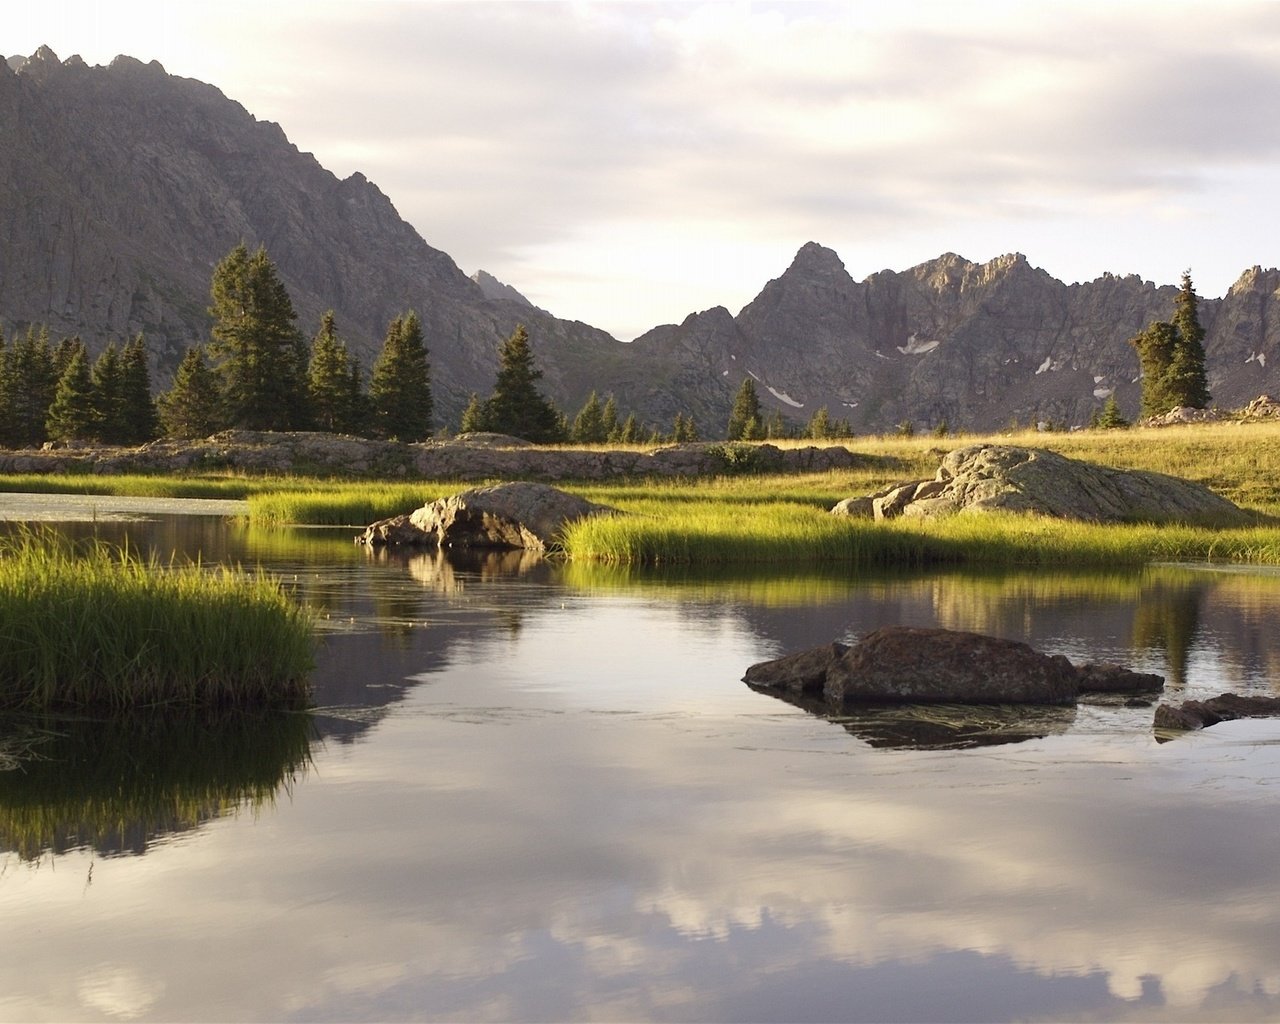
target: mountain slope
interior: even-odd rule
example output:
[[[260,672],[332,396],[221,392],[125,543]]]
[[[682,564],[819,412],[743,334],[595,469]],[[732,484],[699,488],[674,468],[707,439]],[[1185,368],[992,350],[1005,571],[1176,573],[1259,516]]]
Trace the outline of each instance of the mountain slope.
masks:
[[[121,56],[104,69],[42,49],[29,58],[0,63],[0,318],[7,330],[47,322],[55,335],[80,333],[95,352],[110,339],[145,332],[157,382],[164,384],[187,346],[207,338],[209,280],[215,265],[238,241],[266,246],[300,313],[299,327],[309,336],[325,309],[336,309],[339,329],[369,368],[389,320],[410,308],[419,311],[430,351],[438,414],[455,425],[470,392],[491,390],[499,345],[518,323],[527,323],[546,392],[572,417],[593,388],[652,425],[668,428],[676,413],[692,413],[704,437],[720,435],[742,378],[755,377],[764,406],[802,424],[821,406],[863,431],[886,431],[907,420],[918,428],[995,429],[1016,422],[1084,423],[1113,391],[1130,415],[1138,409],[1138,361],[1126,341],[1149,321],[1172,316],[1175,290],[1128,276],[1064,285],[1016,254],[977,264],[950,253],[902,272],[884,271],[854,282],[836,253],[812,241],[801,247],[790,266],[736,315],[717,306],[623,344],[587,324],[557,319],[483,271],[471,279],[400,217],[389,198],[359,173],[340,180],[290,143],[279,125],[258,120],[211,85],[168,75],[160,65]],[[1247,270],[1224,298],[1202,302],[1210,388],[1218,405],[1238,406],[1266,390],[1279,391],[1280,270]]]

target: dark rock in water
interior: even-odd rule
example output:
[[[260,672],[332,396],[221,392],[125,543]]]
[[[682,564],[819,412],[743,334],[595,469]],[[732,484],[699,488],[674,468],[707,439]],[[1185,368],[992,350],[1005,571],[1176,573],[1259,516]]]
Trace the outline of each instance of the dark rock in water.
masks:
[[[889,626],[870,633],[835,662],[828,671],[823,692],[830,703],[843,704],[859,701],[1064,704],[1074,703],[1077,693],[1076,670],[1065,657],[1040,654],[1025,643],[960,631]]]
[[[938,517],[965,511],[992,511],[1030,512],[1057,518],[1094,522],[1184,522],[1223,526],[1243,525],[1253,521],[1254,516],[1200,484],[1149,471],[1125,471],[1068,458],[1052,451],[991,444],[977,444],[954,450],[945,456],[933,480],[897,483],[862,500],[846,499],[831,510],[835,514],[891,519],[899,517]]]
[[[506,548],[545,551],[558,545],[562,531],[570,523],[592,515],[616,514],[617,510],[588,501],[545,484],[530,482],[515,482],[468,490],[428,504],[407,515],[398,516],[371,524],[357,541],[374,546],[389,544],[423,546]]]
[[[749,667],[744,678],[749,685],[784,697],[788,695],[825,700],[827,712],[870,703],[986,704],[1073,704],[1081,693],[1136,694],[1160,692],[1164,678],[1110,664],[1088,664],[1078,667],[1060,655],[1045,655],[1020,642],[961,631],[888,626],[869,634],[850,648],[837,642]]]
[[[1280,697],[1244,695],[1225,693],[1203,701],[1188,700],[1177,706],[1162,704],[1157,707],[1153,725],[1156,730],[1169,731],[1190,731],[1208,727],[1219,723],[1243,718],[1270,717],[1280,715]]]
[[[756,664],[747,669],[743,680],[754,687],[785,691],[790,693],[822,696],[828,672],[833,663],[850,649],[844,644],[834,642],[828,645],[793,654],[776,660]]]
[[[1124,694],[1157,693],[1163,691],[1165,678],[1157,674],[1136,672],[1115,664],[1105,663],[1087,663],[1077,666],[1079,692],[1085,693],[1120,693]]]

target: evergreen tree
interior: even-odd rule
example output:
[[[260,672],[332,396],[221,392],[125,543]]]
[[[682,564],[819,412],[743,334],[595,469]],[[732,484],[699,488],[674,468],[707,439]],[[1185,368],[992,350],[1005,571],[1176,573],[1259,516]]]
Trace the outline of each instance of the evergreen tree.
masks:
[[[75,353],[85,348],[83,341],[78,335],[63,337],[53,351],[53,371],[58,381],[60,381]]]
[[[96,389],[92,380],[85,349],[82,344],[70,357],[58,385],[47,415],[46,432],[51,439],[62,441],[81,440],[96,436],[101,429],[95,405]]]
[[[815,411],[805,429],[805,436],[812,439],[826,439],[833,435],[828,408],[824,405]]]
[[[420,322],[416,313],[410,311],[402,318],[396,318],[389,326],[382,350],[373,367],[369,389],[375,427],[380,435],[406,441],[418,441],[428,437],[432,429],[433,402],[427,353]]]
[[[602,411],[601,425],[606,441],[611,443],[616,441],[619,433],[618,409],[615,397],[611,394],[607,400]]]
[[[288,430],[304,428],[307,420],[306,347],[294,324],[296,314],[289,296],[264,248],[260,248],[251,256],[242,242],[216,266],[212,281],[210,314],[214,319],[210,352],[219,362],[226,421],[232,426],[261,430]]]
[[[639,443],[642,439],[642,432],[636,417],[634,413],[630,413],[619,430],[618,442],[624,444],[634,444]]]
[[[604,427],[603,410],[597,394],[593,389],[588,399],[573,421],[569,437],[575,442],[585,444],[599,444],[607,441],[608,434]]]
[[[100,440],[112,444],[120,443],[124,433],[122,392],[123,376],[121,359],[115,343],[111,340],[94,362],[91,375],[92,383],[92,401],[96,424],[96,435]]]
[[[760,421],[761,415],[758,395],[752,378],[748,377],[743,380],[735,399],[728,423],[727,440],[747,440],[760,433]]]
[[[527,330],[520,324],[500,349],[498,372],[494,391],[485,404],[485,417],[489,430],[520,437],[535,443],[554,443],[563,440],[560,415],[551,403],[537,390],[536,383],[542,373],[535,369]]]
[[[688,423],[683,413],[679,411],[674,418],[672,427],[671,440],[676,443],[683,443],[692,439],[688,436],[689,428]]]
[[[166,434],[176,438],[203,438],[223,427],[222,415],[223,405],[219,379],[207,363],[202,346],[192,346],[186,353],[176,372],[171,389],[160,397],[158,404],[160,418]]]
[[[121,442],[128,444],[139,444],[159,437],[161,430],[156,405],[151,393],[151,382],[145,343],[142,334],[138,333],[124,346],[121,362],[121,421],[122,425]]]
[[[1130,422],[1121,415],[1114,392],[1107,400],[1097,418],[1096,426],[1101,429],[1121,429],[1130,426]]]
[[[1205,332],[1198,319],[1198,301],[1188,269],[1182,275],[1180,291],[1176,301],[1173,323],[1178,335],[1168,373],[1170,390],[1174,393],[1180,405],[1201,409],[1207,406],[1210,399],[1205,368],[1205,354],[1203,345]]]
[[[352,425],[352,375],[353,361],[337,332],[334,310],[328,310],[322,317],[320,326],[311,344],[308,374],[308,391],[312,424],[318,429],[333,432],[350,432]]]
[[[1170,322],[1158,321],[1151,324],[1129,341],[1137,349],[1142,375],[1141,416],[1145,418],[1161,415],[1178,405],[1177,397],[1171,389],[1168,372],[1172,362],[1177,339],[1177,330]]]
[[[1183,276],[1172,322],[1155,321],[1129,341],[1138,353],[1142,375],[1142,394],[1140,415],[1145,418],[1161,415],[1176,407],[1204,408],[1209,401],[1203,344],[1205,333],[1198,320],[1197,299],[1188,270]]]
[[[470,395],[470,400],[462,415],[459,429],[459,433],[473,433],[484,432],[489,430],[485,416],[485,407],[475,392]]]
[[[2,329],[0,329],[0,448],[9,445],[12,432],[12,423],[11,412],[4,389],[4,382],[7,376],[7,371],[9,355],[7,343],[4,337]]]
[[[780,411],[776,410],[766,419],[764,426],[764,436],[769,439],[779,439],[788,437],[790,432]]]
[[[6,442],[11,446],[37,445],[46,439],[46,421],[60,378],[56,375],[47,327],[37,330],[33,324],[11,344],[5,364],[5,372],[0,384],[0,402],[8,411],[9,436]]]

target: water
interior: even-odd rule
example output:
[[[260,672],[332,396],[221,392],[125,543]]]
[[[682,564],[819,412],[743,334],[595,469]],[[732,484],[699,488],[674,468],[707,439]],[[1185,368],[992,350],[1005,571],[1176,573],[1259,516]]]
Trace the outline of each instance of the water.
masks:
[[[66,524],[66,531],[123,534],[162,553],[199,550],[205,560],[268,565],[322,616],[315,714],[127,729],[74,722],[24,740],[45,759],[0,774],[0,1020],[1243,1020],[1280,1018],[1280,886],[1272,866],[1280,840],[1280,721],[1233,722],[1162,744],[1151,735],[1151,707],[1105,703],[987,723],[977,741],[948,721],[856,716],[832,722],[748,689],[738,679],[752,662],[888,624],[941,625],[1011,636],[1077,660],[1113,660],[1170,676],[1170,697],[1271,691],[1280,576],[1163,566],[1138,573],[891,576],[647,574],[506,558],[377,557],[351,544],[349,531],[253,531],[208,517],[159,516],[143,521]]]

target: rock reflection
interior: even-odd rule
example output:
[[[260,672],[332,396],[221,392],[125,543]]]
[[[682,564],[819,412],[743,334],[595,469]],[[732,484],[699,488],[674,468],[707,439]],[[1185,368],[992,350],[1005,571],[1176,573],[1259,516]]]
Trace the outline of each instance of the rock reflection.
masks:
[[[259,807],[272,801],[279,790],[289,788],[308,768],[314,728],[309,714],[274,712],[158,717],[134,716],[121,720],[55,720],[9,725],[0,745],[16,753],[0,773],[0,845],[28,861],[86,846],[103,855],[142,854],[160,838],[190,830],[244,806]]]
[[[783,701],[840,726],[873,748],[895,750],[956,750],[1016,743],[1066,733],[1075,722],[1076,710],[1074,706],[918,704],[870,704],[851,711],[847,708],[835,712],[826,701],[782,692],[774,689],[752,686],[754,691]]]

